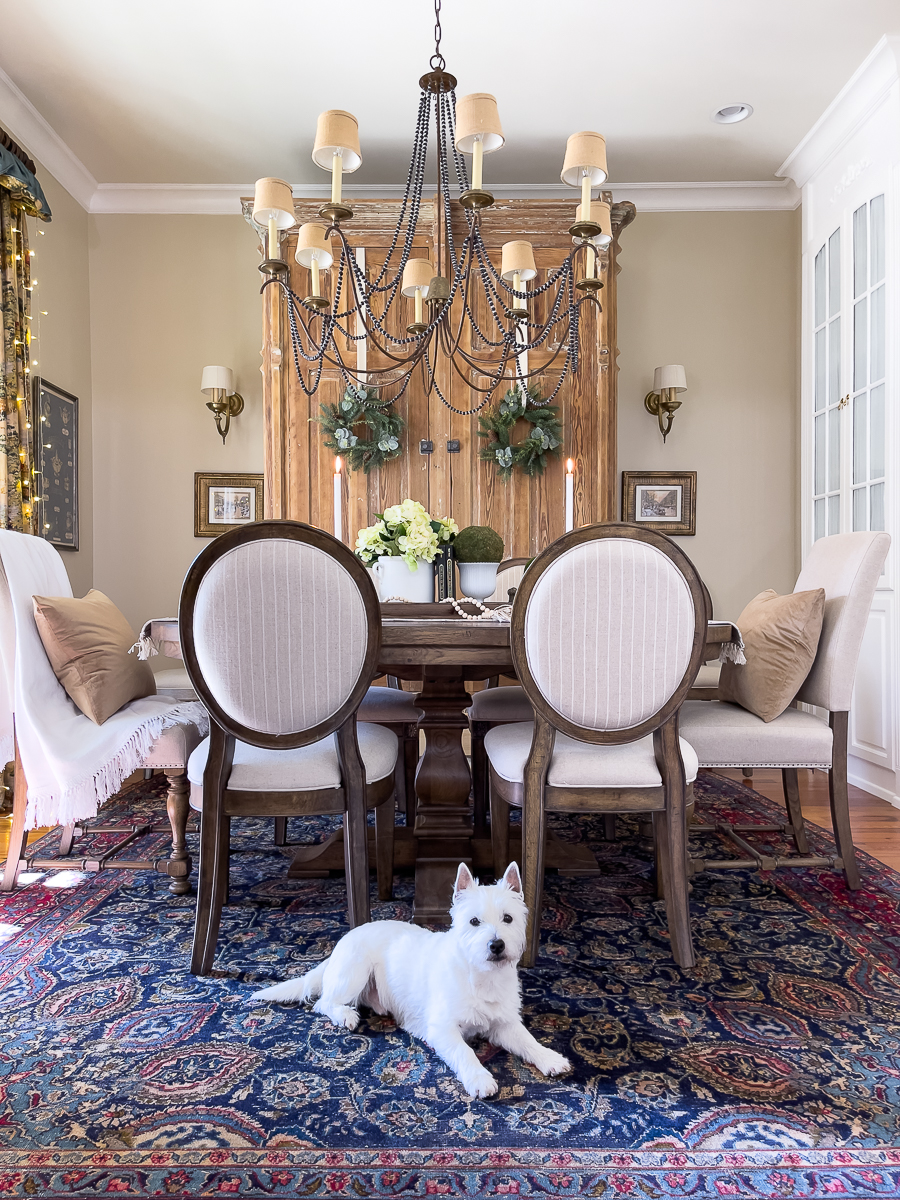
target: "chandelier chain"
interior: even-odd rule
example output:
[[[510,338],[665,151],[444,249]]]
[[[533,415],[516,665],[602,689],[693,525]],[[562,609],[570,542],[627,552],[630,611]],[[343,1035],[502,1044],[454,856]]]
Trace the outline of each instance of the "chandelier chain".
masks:
[[[440,51],[440,45],[442,33],[440,21],[441,0],[435,0],[435,51],[430,60],[430,64],[433,70],[444,70],[446,66],[446,62]]]

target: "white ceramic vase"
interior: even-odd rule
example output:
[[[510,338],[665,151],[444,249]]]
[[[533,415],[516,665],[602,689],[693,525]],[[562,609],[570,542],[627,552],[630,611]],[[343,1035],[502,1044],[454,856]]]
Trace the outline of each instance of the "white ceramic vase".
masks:
[[[497,572],[499,564],[495,562],[457,562],[460,587],[463,595],[482,602],[495,591]]]
[[[417,570],[411,571],[403,557],[380,557],[373,565],[373,573],[376,580],[380,601],[385,602],[394,597],[416,603],[434,603],[434,566],[421,559],[417,559]]]

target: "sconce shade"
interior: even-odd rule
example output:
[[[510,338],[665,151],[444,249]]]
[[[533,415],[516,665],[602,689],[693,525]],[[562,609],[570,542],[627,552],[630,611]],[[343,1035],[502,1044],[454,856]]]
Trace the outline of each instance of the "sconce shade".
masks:
[[[304,223],[298,231],[298,238],[295,253],[295,260],[302,266],[309,268],[315,258],[321,269],[327,269],[333,264],[333,255],[324,226],[316,223]]]
[[[590,241],[600,250],[606,247],[612,242],[611,214],[610,205],[604,200],[591,201],[590,213],[587,217],[583,217],[581,203],[576,208],[576,221],[588,220],[600,226],[601,233]]]
[[[536,277],[536,271],[532,244],[527,241],[519,240],[506,243],[502,246],[501,277],[506,281],[511,281],[517,272],[522,283]]]
[[[607,179],[607,168],[606,145],[604,137],[597,132],[583,131],[568,137],[565,159],[561,175],[562,182],[574,187],[580,187],[582,182],[582,171],[586,169],[590,172],[591,187],[597,187]]]
[[[265,226],[270,219],[275,219],[279,230],[290,228],[296,223],[291,184],[277,178],[266,177],[258,180],[255,186],[254,206],[252,216],[254,221]]]
[[[343,173],[352,173],[358,169],[362,161],[359,139],[357,119],[351,113],[341,110],[329,110],[319,115],[314,147],[312,153],[313,162],[324,169],[331,170],[333,157],[339,150],[343,153],[341,169]]]
[[[421,289],[423,299],[427,297],[428,289],[435,272],[429,259],[416,258],[408,260],[403,272],[401,291],[405,297],[414,297],[417,289]]]
[[[687,390],[685,371],[683,365],[669,365],[655,368],[653,390],[658,393],[663,389],[673,388],[677,391],[683,391]]]
[[[488,154],[501,148],[505,140],[500,121],[496,99],[493,95],[485,93],[474,93],[458,99],[456,105],[456,133],[455,146],[461,152],[471,154],[479,134],[480,134],[484,153]]]
[[[201,381],[201,391],[206,394],[210,394],[217,389],[223,389],[227,396],[234,393],[233,371],[229,368],[215,365],[203,367]]]

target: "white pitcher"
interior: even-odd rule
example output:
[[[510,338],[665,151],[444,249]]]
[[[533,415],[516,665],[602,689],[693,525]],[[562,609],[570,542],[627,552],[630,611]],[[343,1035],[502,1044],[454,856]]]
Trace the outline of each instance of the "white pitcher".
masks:
[[[384,556],[376,560],[372,568],[377,584],[379,598],[383,603],[394,597],[416,603],[434,603],[434,571],[433,564],[427,563],[422,558],[417,559],[417,569],[413,572],[402,557]]]

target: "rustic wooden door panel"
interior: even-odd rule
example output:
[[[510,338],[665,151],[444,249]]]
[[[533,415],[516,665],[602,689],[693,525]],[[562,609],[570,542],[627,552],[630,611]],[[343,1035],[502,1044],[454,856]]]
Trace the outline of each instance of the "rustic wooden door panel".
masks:
[[[435,515],[452,515],[461,526],[485,523],[502,534],[507,556],[534,555],[563,533],[565,458],[576,460],[575,524],[615,518],[616,453],[615,382],[617,239],[600,260],[602,314],[593,303],[581,305],[580,371],[566,380],[553,402],[558,405],[565,435],[560,459],[549,459],[544,477],[527,478],[518,472],[504,485],[491,463],[481,461],[478,416],[453,413],[434,393],[426,400],[423,372],[419,368],[395,406],[405,421],[403,456],[368,475],[343,473],[343,541],[353,546],[358,529],[373,522],[377,513],[408,496],[421,502]],[[318,393],[308,398],[296,376],[286,310],[273,286],[264,295],[262,364],[265,425],[266,515],[299,519],[332,531],[334,453],[325,447],[317,420],[322,403],[339,403],[346,385],[336,364],[325,364]],[[529,286],[535,292],[573,248],[567,231],[573,206],[555,201],[499,201],[482,215],[482,235],[491,262],[499,269],[502,243],[523,237],[533,242],[538,275]],[[438,360],[438,386],[449,404],[467,414],[478,408],[491,381],[479,363],[487,369],[488,342],[499,340],[497,321],[480,289],[475,289],[475,316],[486,337],[462,342],[477,364],[454,369],[442,355]],[[375,281],[390,247],[399,201],[353,201],[354,217],[344,230],[353,252],[363,250],[367,280]],[[346,317],[338,345],[350,371],[365,372],[370,382],[387,378],[408,348],[385,343],[381,332],[366,339],[363,351],[351,335],[363,331]],[[565,359],[565,326],[528,356],[545,398],[556,388]],[[413,302],[398,295],[385,316],[386,295],[376,294],[375,309],[391,336],[402,339],[413,316]],[[411,255],[435,260],[434,204],[423,203]],[[310,272],[294,263],[295,230],[284,238],[284,254],[290,265],[290,285],[300,297],[309,294]],[[533,296],[528,305],[536,323],[546,320],[552,301],[551,291]],[[299,223],[317,219],[318,201],[300,200],[294,204]],[[622,204],[612,209],[615,235],[634,217],[632,205]],[[332,296],[339,276],[337,265],[322,274],[323,294]],[[468,230],[461,210],[453,216],[458,251]],[[498,387],[490,403],[496,404],[513,379],[513,360]],[[347,309],[351,294],[346,273],[341,290],[341,310]],[[513,432],[516,442],[526,436],[530,426],[521,421]],[[420,454],[421,441],[433,442],[433,454]],[[399,266],[402,244],[396,245],[391,262]],[[459,441],[459,453],[446,449],[450,440]],[[308,387],[314,374],[302,363]]]

